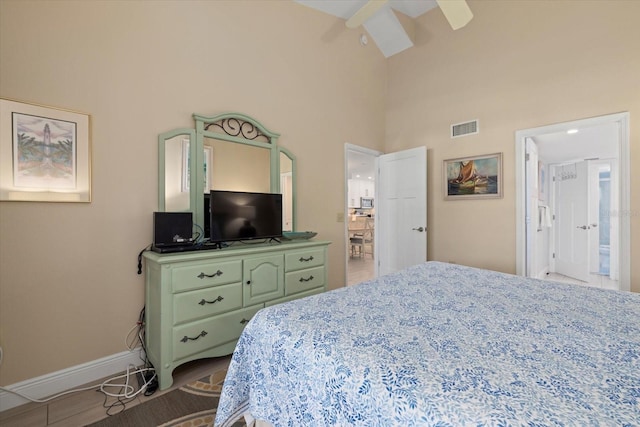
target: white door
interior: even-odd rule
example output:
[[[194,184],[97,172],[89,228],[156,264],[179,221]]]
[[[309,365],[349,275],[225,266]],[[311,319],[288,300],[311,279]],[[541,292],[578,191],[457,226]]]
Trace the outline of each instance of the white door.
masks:
[[[378,261],[378,275],[384,275],[414,265],[425,262],[427,255],[427,236],[426,232],[427,218],[427,157],[426,146],[383,155],[377,159],[379,173],[377,191],[375,250],[375,257]]]
[[[557,209],[556,214],[556,272],[588,283],[589,277],[588,255],[589,243],[588,192],[588,171],[587,162],[583,161],[578,163],[558,167],[555,175]]]

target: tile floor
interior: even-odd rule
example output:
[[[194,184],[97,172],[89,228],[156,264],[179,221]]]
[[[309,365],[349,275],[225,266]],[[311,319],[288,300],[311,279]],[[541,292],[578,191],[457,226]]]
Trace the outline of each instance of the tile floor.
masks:
[[[550,273],[546,276],[545,280],[557,281],[558,282],[575,284],[585,286],[598,287],[598,288],[618,290],[619,289],[619,285],[618,281],[611,280],[608,276],[605,276],[597,274],[591,274],[588,282],[580,281],[576,279],[559,274],[555,273]]]
[[[0,413],[0,426],[5,427],[41,427],[45,426],[62,427],[74,427],[83,426],[100,420],[108,416],[104,405],[106,397],[95,389],[71,394],[57,398],[47,403],[30,403],[4,411]],[[173,374],[174,384],[167,390],[159,391],[148,397],[142,395],[127,404],[125,408],[129,408],[205,376],[209,373],[227,366],[230,360],[230,356],[217,358],[202,359],[182,365],[175,369]],[[107,404],[115,402],[115,398],[109,398]],[[133,379],[135,385],[138,381]],[[100,383],[99,381],[88,385]]]
[[[375,267],[373,258],[369,255],[365,255],[364,257],[350,257],[348,261],[348,286],[373,278],[375,273]]]

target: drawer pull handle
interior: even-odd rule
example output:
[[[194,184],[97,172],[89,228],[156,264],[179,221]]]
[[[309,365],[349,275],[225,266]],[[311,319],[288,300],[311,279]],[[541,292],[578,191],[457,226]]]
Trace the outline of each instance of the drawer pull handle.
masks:
[[[300,257],[299,260],[301,262],[308,262],[313,260],[315,258],[312,256],[308,257],[310,258],[306,258]]]
[[[308,282],[314,279],[314,275],[313,277],[312,275],[307,278],[306,279],[302,277],[298,280],[301,282]]]
[[[196,340],[207,335],[207,332],[203,330],[201,333],[194,338],[189,337],[185,335],[180,341],[184,343],[185,343],[190,340]]]
[[[244,325],[245,324],[249,322],[249,320],[248,320],[244,318],[239,322]]]
[[[218,296],[217,298],[211,301],[206,301],[208,300],[202,299],[199,303],[199,304],[204,306],[206,304],[213,304],[217,302],[222,301],[224,298],[222,296]]]
[[[206,278],[204,277],[211,278],[218,276],[220,276],[224,273],[220,270],[216,270],[218,271],[210,275],[208,275],[203,272],[200,273],[197,277],[201,279],[202,279]]]

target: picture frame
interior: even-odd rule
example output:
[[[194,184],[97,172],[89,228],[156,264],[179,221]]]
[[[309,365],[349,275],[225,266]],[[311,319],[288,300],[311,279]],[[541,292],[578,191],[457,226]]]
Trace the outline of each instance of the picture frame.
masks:
[[[493,198],[503,198],[502,152],[490,154],[449,159],[443,160],[443,191],[445,200],[459,200]]]
[[[0,97],[0,201],[69,202],[91,202],[91,116],[86,113],[10,99]]]

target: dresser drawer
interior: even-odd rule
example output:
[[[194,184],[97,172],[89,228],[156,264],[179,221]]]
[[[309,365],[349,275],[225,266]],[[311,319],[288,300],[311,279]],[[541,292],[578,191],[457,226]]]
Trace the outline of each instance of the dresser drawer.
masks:
[[[238,339],[247,323],[263,306],[263,304],[255,306],[191,323],[173,328],[173,360],[178,360],[200,352]]]
[[[239,281],[238,283],[211,287],[205,289],[181,293],[176,295],[173,300],[174,311],[174,319],[173,324],[176,325],[201,318],[208,317],[222,313],[242,307],[242,285]]]
[[[145,346],[147,358],[155,366],[160,389],[164,390],[171,386],[173,380],[172,373],[176,367],[200,358],[228,355],[233,353],[236,343],[248,321],[265,305],[271,305],[301,298],[325,291],[328,278],[327,267],[327,248],[330,242],[320,241],[301,241],[278,244],[235,245],[218,250],[166,254],[144,251],[146,277],[145,284]]]
[[[285,255],[285,271],[289,272],[318,266],[324,265],[325,261],[325,252],[323,248],[316,249],[311,249],[300,251],[290,252]]]
[[[322,266],[293,272],[286,273],[285,280],[285,295],[291,295],[300,292],[323,286],[325,283],[325,268]]]
[[[172,272],[172,288],[174,293],[207,287],[238,282],[242,281],[242,260],[234,260],[226,262],[213,262],[192,264],[175,267]]]

